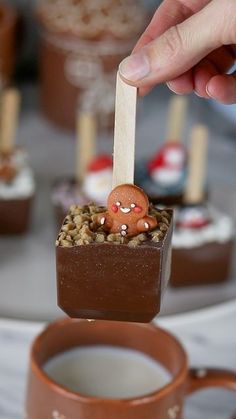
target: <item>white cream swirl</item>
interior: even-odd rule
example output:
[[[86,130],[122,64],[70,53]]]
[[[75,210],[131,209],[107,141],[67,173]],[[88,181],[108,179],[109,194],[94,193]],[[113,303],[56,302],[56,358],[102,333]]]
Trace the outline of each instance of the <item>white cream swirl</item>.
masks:
[[[0,180],[0,199],[4,200],[8,200],[19,199],[27,198],[33,195],[35,190],[35,184],[32,170],[27,167],[23,167],[25,168],[21,169],[14,179],[10,182],[5,182]]]
[[[198,229],[179,228],[175,228],[172,241],[173,248],[192,248],[196,247],[212,242],[225,243],[233,237],[235,233],[235,226],[233,220],[227,215],[221,213],[215,209],[210,208],[210,213],[212,218],[212,222],[208,225]]]

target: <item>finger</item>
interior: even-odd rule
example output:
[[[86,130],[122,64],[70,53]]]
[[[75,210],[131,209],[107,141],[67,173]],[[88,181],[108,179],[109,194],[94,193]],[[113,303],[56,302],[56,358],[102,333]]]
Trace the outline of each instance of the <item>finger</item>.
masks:
[[[197,95],[204,98],[209,98],[209,96],[206,88],[208,83],[213,77],[218,75],[223,74],[231,68],[234,63],[234,59],[233,56],[226,47],[222,47],[212,53],[205,59],[200,62],[195,68],[193,74],[194,90]]]
[[[208,95],[212,98],[217,100],[225,104],[231,104],[236,103],[236,72],[232,73],[234,74],[226,75],[219,75],[212,78],[208,83],[206,88],[207,90]]]
[[[190,16],[203,8],[207,4],[211,1],[209,0],[200,0],[196,2],[196,0],[178,0],[174,2],[171,0],[165,0],[160,6],[155,13],[150,23],[143,34],[140,38],[132,52],[136,52],[144,46],[162,34],[171,27],[180,23],[186,19]]]
[[[198,68],[192,69],[175,79],[168,82],[167,83],[168,88],[174,93],[180,95],[188,94],[194,91],[198,96],[207,98],[209,97],[206,91],[206,86],[210,79],[215,75],[219,74],[215,67],[209,62],[209,63],[203,65]],[[144,96],[150,92],[155,85],[149,85],[151,86],[146,86],[139,88],[139,95]]]
[[[208,61],[212,62],[212,64],[216,66],[219,71],[219,72],[224,73],[230,69],[234,64],[235,59],[236,55],[235,55],[232,47],[230,46],[224,46],[217,49],[210,53],[207,57]]]
[[[124,60],[120,66],[120,72],[122,77],[129,83],[139,87],[159,83],[170,80],[179,76],[187,71],[195,65],[211,52],[227,42],[232,42],[233,27],[235,34],[236,12],[235,14],[236,2],[227,2],[228,7],[224,7],[222,12],[222,0],[212,0],[205,8],[182,23],[170,29],[158,38],[151,42],[139,51]],[[225,21],[230,23],[226,26]],[[235,25],[232,26],[232,20]]]
[[[178,94],[184,94],[189,93],[195,90],[198,95],[204,97],[208,97],[206,90],[206,85],[213,76],[218,74],[227,72],[233,65],[235,60],[233,51],[229,48],[224,46],[214,51],[210,54],[195,67],[194,71],[189,71],[175,79],[167,83],[168,87],[174,92]],[[203,79],[205,80],[203,83]]]
[[[138,93],[140,97],[141,96],[142,97],[146,95],[152,90],[154,86],[152,85],[148,86],[145,86],[138,89]]]
[[[167,85],[171,91],[177,94],[186,94],[191,93],[194,89],[193,73],[192,69],[191,69],[177,78],[168,82],[167,81]]]
[[[194,90],[197,95],[204,98],[209,98],[209,96],[207,92],[206,87],[211,78],[219,74],[219,72],[217,68],[211,62],[206,59],[204,59],[199,65],[194,68],[193,73],[193,78]]]
[[[167,82],[167,87],[174,93],[180,95],[191,93],[194,89],[193,77],[192,70],[189,70],[188,72],[182,75],[178,78],[169,82]],[[153,88],[156,84],[150,84],[152,85],[140,87],[138,91],[139,92],[139,96],[144,96],[148,94]]]

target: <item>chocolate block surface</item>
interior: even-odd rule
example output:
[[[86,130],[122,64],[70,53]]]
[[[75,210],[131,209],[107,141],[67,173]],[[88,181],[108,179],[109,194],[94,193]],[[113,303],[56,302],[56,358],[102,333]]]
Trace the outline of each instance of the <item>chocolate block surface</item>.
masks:
[[[30,212],[33,199],[32,196],[28,198],[17,199],[7,200],[0,200],[0,235],[15,234],[21,234],[27,231],[30,219]]]
[[[204,285],[224,282],[229,278],[233,248],[234,244],[233,240],[230,240],[225,243],[220,243],[214,242],[205,244],[205,245],[188,249],[183,248],[179,249],[173,249],[172,254],[172,270],[170,284],[175,287],[198,285]]]
[[[172,211],[168,211],[170,218],[169,227],[161,241],[155,242],[150,238],[134,247],[127,244],[111,243],[107,242],[99,243],[91,243],[83,245],[76,245],[65,247],[60,245],[56,247],[58,304],[70,317],[127,321],[150,322],[160,310],[161,296],[167,284],[170,274],[171,252],[172,218]]]

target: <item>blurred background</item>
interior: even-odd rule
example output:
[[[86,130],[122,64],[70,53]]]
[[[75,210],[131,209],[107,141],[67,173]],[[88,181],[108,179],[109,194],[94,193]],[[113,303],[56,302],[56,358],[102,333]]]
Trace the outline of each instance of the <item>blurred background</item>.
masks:
[[[21,34],[21,44],[20,51],[18,51],[17,70],[17,74],[19,78],[23,79],[27,76],[28,79],[34,77],[38,74],[38,65],[37,67],[38,59],[39,33],[39,29],[35,22],[36,8],[39,3],[38,0],[4,0],[6,1],[3,3],[13,6],[18,12],[21,24],[20,32]],[[161,2],[161,0],[142,0],[142,1],[150,16],[155,9]]]

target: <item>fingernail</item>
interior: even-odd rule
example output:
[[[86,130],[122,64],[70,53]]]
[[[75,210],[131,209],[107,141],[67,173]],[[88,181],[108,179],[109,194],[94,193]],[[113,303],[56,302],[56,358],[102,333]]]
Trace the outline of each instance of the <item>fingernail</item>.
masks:
[[[173,88],[170,82],[167,82],[166,84],[169,89],[174,93],[178,95],[182,95],[184,94],[180,93],[173,89]]]
[[[207,93],[209,97],[214,98],[214,97],[210,91],[209,84],[209,82],[206,86],[206,93]]]
[[[203,95],[200,95],[198,92],[194,91],[195,95],[199,97],[200,98],[205,99],[209,99],[210,98],[208,92],[207,94],[207,89],[206,92],[207,96]]]
[[[195,95],[200,98],[203,98],[203,96],[198,93],[199,92],[194,91]]]
[[[150,72],[150,66],[148,60],[144,54],[134,54],[124,59],[120,64],[119,69],[121,76],[129,81],[134,82],[136,82],[146,77]]]

